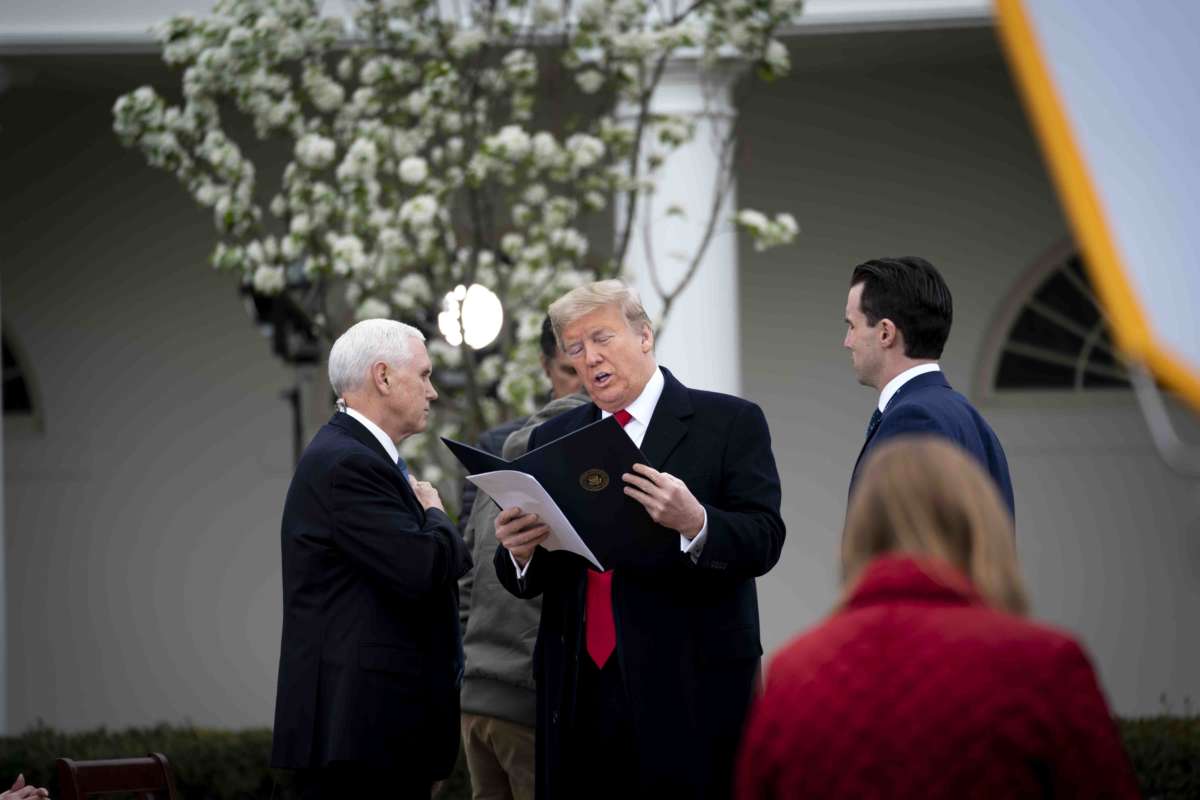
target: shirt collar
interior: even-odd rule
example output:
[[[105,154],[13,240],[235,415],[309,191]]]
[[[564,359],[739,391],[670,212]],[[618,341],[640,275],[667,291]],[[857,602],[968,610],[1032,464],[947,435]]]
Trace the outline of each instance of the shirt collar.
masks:
[[[878,408],[881,413],[885,411],[890,401],[902,386],[917,376],[941,370],[937,362],[921,364],[910,368],[897,375],[885,385],[879,397]]]
[[[385,432],[374,422],[361,413],[350,407],[346,407],[344,412],[362,424],[380,443],[393,461],[398,463],[399,459],[399,455],[398,450],[395,444]]]
[[[647,427],[665,386],[665,379],[660,368],[656,366],[654,371],[638,398],[624,408],[633,419]],[[612,412],[602,411],[601,419],[607,418]]]

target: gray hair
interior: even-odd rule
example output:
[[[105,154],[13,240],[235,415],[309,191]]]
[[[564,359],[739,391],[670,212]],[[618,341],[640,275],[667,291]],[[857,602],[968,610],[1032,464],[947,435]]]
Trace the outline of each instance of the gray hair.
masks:
[[[636,331],[644,325],[653,327],[636,290],[619,280],[611,279],[594,282],[575,288],[550,305],[548,312],[556,339],[562,347],[562,331],[569,325],[580,318],[601,308],[617,305],[631,328]]]
[[[330,351],[328,367],[330,383],[335,394],[340,398],[347,392],[360,388],[373,365],[381,361],[393,365],[402,365],[411,360],[413,352],[412,343],[425,341],[425,335],[413,326],[389,319],[367,319],[357,323],[344,332],[334,343]]]

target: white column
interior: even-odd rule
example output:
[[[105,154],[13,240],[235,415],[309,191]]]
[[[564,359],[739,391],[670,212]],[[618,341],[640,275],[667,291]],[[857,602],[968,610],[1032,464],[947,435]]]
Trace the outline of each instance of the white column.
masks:
[[[655,283],[670,293],[679,284],[702,242],[721,178],[721,145],[733,127],[735,115],[731,89],[738,72],[730,65],[704,70],[696,59],[682,58],[669,63],[651,101],[651,113],[684,116],[695,124],[694,138],[671,153],[658,172],[656,193],[640,197],[623,269],[639,291],[652,319],[659,320],[664,307]],[[741,386],[738,297],[737,239],[732,220],[735,209],[735,186],[731,181],[718,212],[716,226],[704,256],[690,282],[672,304],[656,348],[659,363],[669,368],[683,383],[691,387],[739,394]],[[626,107],[619,112],[623,121],[632,124],[633,110]],[[619,234],[624,218],[624,203],[616,207]],[[656,150],[653,138],[642,146],[646,155]]]

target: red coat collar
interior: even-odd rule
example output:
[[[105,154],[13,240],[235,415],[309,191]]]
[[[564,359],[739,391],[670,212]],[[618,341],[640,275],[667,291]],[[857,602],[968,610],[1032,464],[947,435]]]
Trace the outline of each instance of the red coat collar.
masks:
[[[982,599],[965,575],[951,565],[936,559],[914,557],[906,555],[884,555],[876,558],[868,564],[850,592],[844,608],[850,609],[897,602],[919,602],[958,605],[982,605]]]

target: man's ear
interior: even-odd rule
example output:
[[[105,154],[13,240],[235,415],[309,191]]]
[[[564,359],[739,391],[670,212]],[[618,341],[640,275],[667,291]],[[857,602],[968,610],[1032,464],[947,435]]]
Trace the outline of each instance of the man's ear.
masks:
[[[647,323],[643,323],[642,327],[641,342],[641,348],[643,353],[647,353],[653,350],[654,340],[654,333],[651,325]]]
[[[388,394],[390,391],[391,376],[386,362],[380,361],[372,365],[371,372],[372,382],[376,390],[381,394]]]
[[[885,349],[895,347],[900,341],[900,331],[890,319],[884,318],[878,322],[878,334],[881,346]]]

